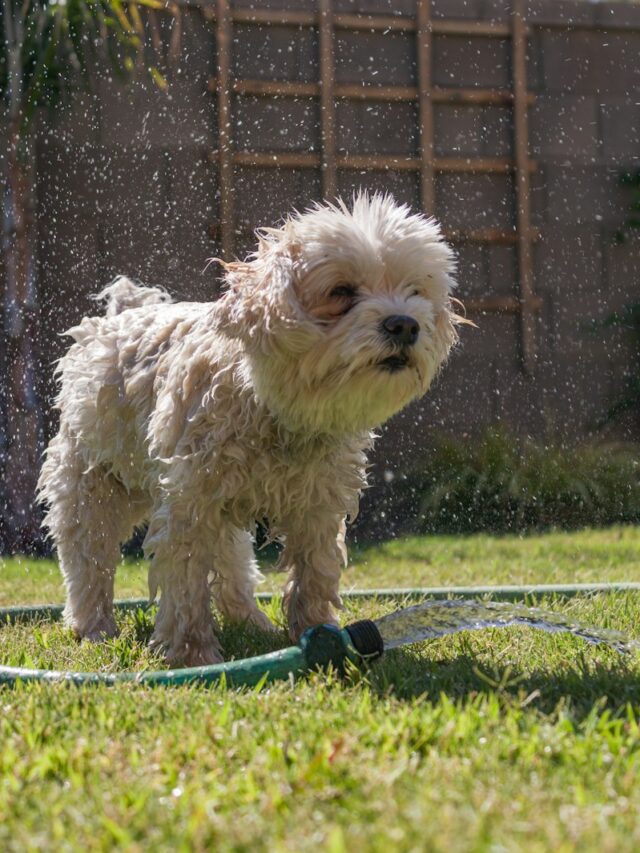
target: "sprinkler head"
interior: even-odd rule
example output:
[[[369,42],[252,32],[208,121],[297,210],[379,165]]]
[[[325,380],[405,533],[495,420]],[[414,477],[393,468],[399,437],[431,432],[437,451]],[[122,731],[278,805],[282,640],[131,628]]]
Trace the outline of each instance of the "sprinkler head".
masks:
[[[342,629],[332,624],[322,624],[306,630],[300,640],[299,647],[302,651],[308,669],[324,669],[331,665],[339,672],[343,673],[348,659],[358,666],[369,663],[381,656],[383,652],[383,640],[377,627],[371,620],[361,620],[346,626]]]
[[[344,627],[348,634],[354,647],[360,656],[367,661],[371,661],[381,657],[384,651],[383,639],[375,623],[370,620],[360,620]]]

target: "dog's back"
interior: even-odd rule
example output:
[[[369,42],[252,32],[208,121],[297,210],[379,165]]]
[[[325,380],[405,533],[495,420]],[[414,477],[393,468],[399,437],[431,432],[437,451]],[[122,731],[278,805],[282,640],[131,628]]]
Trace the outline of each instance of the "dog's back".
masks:
[[[172,337],[178,324],[189,324],[202,314],[202,306],[195,303],[173,303],[167,293],[159,288],[143,287],[122,276],[117,278],[97,295],[96,299],[107,303],[104,315],[87,317],[66,332],[75,341],[56,366],[61,385],[56,403],[60,411],[60,432],[49,448],[41,477],[42,490],[46,492],[49,470],[56,465],[57,444],[72,442],[88,467],[104,465],[115,474],[129,487],[136,487],[143,472],[139,470],[144,451],[148,421],[156,397],[162,388],[163,357],[172,346]]]

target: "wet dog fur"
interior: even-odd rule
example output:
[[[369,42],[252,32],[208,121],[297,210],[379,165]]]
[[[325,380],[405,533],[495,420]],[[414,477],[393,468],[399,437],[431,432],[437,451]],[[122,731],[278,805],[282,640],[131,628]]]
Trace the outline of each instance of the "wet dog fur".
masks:
[[[75,341],[58,365],[60,429],[49,445],[39,483],[48,528],[57,548],[66,588],[65,620],[79,636],[96,640],[116,634],[112,594],[121,545],[144,520],[149,522],[144,548],[150,559],[150,595],[162,590],[152,641],[174,665],[212,664],[222,659],[210,598],[226,618],[273,627],[253,599],[260,577],[252,547],[256,520],[268,519],[270,536],[282,540],[281,567],[288,572],[283,606],[293,640],[310,625],[337,620],[340,572],[346,560],[345,523],[356,516],[360,492],[366,486],[366,453],[373,443],[373,430],[413,400],[424,395],[456,339],[457,318],[452,308],[454,259],[435,222],[384,196],[360,194],[350,204],[322,204],[288,218],[281,227],[260,230],[258,250],[246,260],[224,264],[225,295],[210,303],[173,302],[164,291],[117,278],[98,295],[106,304],[105,315],[86,317],[68,333]]]

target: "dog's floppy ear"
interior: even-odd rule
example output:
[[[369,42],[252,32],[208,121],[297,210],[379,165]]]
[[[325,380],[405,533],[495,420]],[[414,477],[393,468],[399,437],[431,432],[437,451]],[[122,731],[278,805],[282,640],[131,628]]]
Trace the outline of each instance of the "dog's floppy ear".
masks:
[[[282,332],[295,327],[301,318],[301,310],[293,285],[295,252],[290,251],[290,247],[262,239],[259,251],[247,261],[220,262],[224,269],[227,289],[215,306],[216,325],[219,332],[229,337],[241,339],[246,345],[263,349],[269,347],[276,332]]]

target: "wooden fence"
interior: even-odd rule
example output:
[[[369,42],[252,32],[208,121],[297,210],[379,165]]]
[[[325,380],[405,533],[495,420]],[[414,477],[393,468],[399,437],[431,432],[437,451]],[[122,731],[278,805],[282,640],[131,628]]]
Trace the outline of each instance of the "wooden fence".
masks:
[[[168,92],[160,92],[143,76],[126,88],[99,76],[93,94],[79,94],[71,105],[46,118],[38,147],[38,316],[33,328],[44,439],[55,429],[53,365],[68,343],[59,334],[96,307],[89,297],[119,272],[164,286],[178,298],[212,299],[216,290],[210,271],[202,275],[208,256],[242,254],[254,245],[253,230],[321,197],[348,196],[359,187],[390,191],[400,200],[437,216],[459,255],[459,294],[479,327],[466,335],[432,392],[388,425],[376,449],[372,491],[365,500],[365,515],[389,531],[389,515],[376,517],[385,480],[416,463],[437,429],[469,438],[488,422],[534,436],[578,439],[589,432],[623,386],[633,354],[622,330],[590,331],[594,322],[638,298],[638,242],[616,245],[612,235],[624,220],[630,198],[617,179],[621,170],[640,163],[640,5],[562,0],[180,0],[171,17],[157,13],[150,34],[167,56]],[[0,469],[11,400],[0,401]],[[637,425],[622,423],[616,437],[637,436]]]

